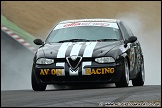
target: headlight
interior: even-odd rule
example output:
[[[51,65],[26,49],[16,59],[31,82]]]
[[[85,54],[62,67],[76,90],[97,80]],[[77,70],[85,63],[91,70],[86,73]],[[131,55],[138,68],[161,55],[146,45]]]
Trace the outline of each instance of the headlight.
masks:
[[[108,63],[115,62],[115,59],[112,57],[103,57],[99,58],[96,58],[95,61],[99,63]]]
[[[40,58],[35,62],[38,64],[50,64],[54,63],[54,59],[41,58]]]

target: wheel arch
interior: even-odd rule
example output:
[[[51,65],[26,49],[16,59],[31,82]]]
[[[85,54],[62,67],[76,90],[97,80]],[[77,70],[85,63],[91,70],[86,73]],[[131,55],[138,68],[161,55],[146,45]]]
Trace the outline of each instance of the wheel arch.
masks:
[[[128,53],[125,53],[121,54],[121,56],[122,58],[127,60],[129,69],[130,69],[130,60],[128,55],[126,54]]]

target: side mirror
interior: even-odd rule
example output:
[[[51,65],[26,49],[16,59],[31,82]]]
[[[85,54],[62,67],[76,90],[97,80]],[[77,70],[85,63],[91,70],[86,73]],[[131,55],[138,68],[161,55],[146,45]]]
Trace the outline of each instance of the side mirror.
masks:
[[[40,39],[35,39],[33,42],[37,45],[43,45],[43,41]]]
[[[127,43],[132,43],[136,41],[137,39],[137,37],[133,36],[132,36],[128,38]]]
[[[132,43],[136,41],[137,39],[137,37],[136,36],[132,36],[127,39],[129,40],[125,40],[125,42],[123,43],[125,43],[124,47],[127,47],[127,43]]]

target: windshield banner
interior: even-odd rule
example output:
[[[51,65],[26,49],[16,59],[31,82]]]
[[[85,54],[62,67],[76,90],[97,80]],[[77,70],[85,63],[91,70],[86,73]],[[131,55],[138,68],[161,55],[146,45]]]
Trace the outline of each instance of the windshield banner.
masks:
[[[103,22],[73,22],[71,23],[59,24],[53,29],[55,30],[65,28],[71,27],[82,26],[97,26],[110,27],[114,28],[119,29],[117,23],[113,23]]]

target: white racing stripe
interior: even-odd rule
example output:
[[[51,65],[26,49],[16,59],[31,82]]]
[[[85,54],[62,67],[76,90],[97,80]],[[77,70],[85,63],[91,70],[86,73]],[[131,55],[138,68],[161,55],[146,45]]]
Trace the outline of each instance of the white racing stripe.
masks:
[[[70,53],[70,56],[74,55],[78,56],[80,50],[83,42],[79,42],[75,44],[72,49]],[[70,76],[74,76],[78,75],[78,69],[77,69],[74,71],[71,70],[71,68],[69,68],[69,74]]]
[[[72,43],[71,42],[69,43],[63,43],[59,49],[58,51],[57,58],[65,58],[65,54],[67,49]],[[56,66],[61,66],[65,67],[65,62],[60,62],[62,63],[56,63]],[[65,69],[62,69],[62,75],[57,75],[60,76],[65,76]]]
[[[72,42],[68,42],[70,43],[63,43],[59,49],[58,51],[57,58],[65,58],[65,54],[67,49],[71,44],[72,46]]]
[[[79,56],[78,55],[81,47],[82,45],[80,44],[84,42],[79,42],[77,43],[73,46],[73,47],[71,51],[70,56],[75,55]]]
[[[88,43],[87,41],[87,46],[84,51],[83,56],[84,57],[92,57],[93,51],[97,43],[98,42],[90,42]],[[84,66],[89,65],[91,65],[92,62],[90,61],[88,62],[82,62],[82,75],[86,75],[85,72]]]
[[[98,42],[87,42],[86,46],[87,44],[87,46],[84,51],[83,56],[84,57],[92,57],[92,54],[95,47],[97,43]]]

